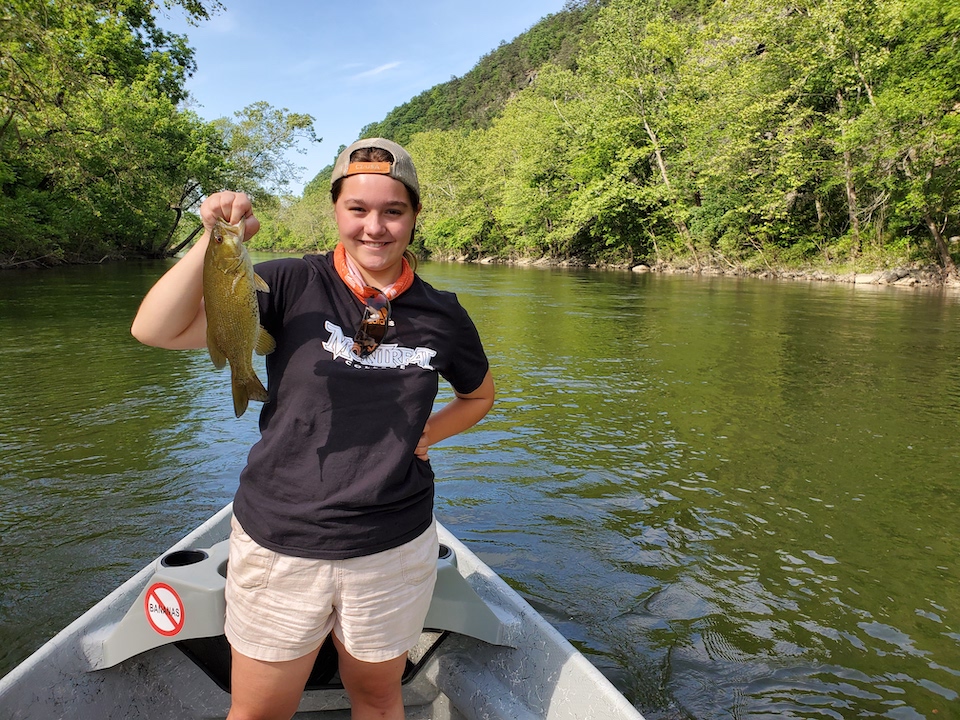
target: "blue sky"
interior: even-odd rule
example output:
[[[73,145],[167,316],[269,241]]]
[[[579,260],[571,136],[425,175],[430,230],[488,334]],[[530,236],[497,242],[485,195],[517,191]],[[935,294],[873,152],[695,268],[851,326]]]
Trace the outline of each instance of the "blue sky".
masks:
[[[321,143],[312,145],[306,154],[292,154],[294,161],[305,168],[301,180],[289,187],[295,193],[335,158],[339,146],[357,139],[362,128],[423,91],[468,71],[487,53],[533,26],[541,17],[561,11],[566,0],[407,0],[403,2],[383,0],[312,0],[223,0],[226,9],[198,27],[188,26],[177,9],[160,18],[160,25],[188,36],[199,69],[186,85],[195,102],[191,108],[207,120],[232,115],[247,105],[262,100],[275,107],[312,115]]]

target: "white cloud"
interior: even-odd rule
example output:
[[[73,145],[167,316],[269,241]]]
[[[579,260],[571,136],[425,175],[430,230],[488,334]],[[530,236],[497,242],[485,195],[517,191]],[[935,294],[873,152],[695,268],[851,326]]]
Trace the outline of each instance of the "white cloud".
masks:
[[[370,70],[356,74],[352,79],[362,79],[374,77],[397,67],[402,63],[396,62],[386,63]]]

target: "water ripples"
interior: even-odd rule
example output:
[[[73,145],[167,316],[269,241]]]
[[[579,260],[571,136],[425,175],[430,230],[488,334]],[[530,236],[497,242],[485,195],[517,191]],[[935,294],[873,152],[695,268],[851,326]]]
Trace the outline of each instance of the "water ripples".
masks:
[[[550,317],[550,334],[503,335],[495,350],[501,399],[487,424],[488,454],[442,461],[440,500],[443,516],[621,687],[650,718],[775,717],[946,717],[957,700],[960,648],[956,641],[958,583],[951,555],[959,548],[950,513],[958,508],[954,466],[960,446],[941,422],[956,419],[957,341],[943,332],[957,304],[909,296],[853,297],[849,290],[794,287],[768,292],[758,285],[662,279],[609,281],[579,278],[576,310],[558,318],[556,303],[537,304],[546,286],[568,283],[562,274],[545,273],[529,280],[528,301],[512,322],[528,329]],[[488,296],[479,311],[481,324],[497,328],[502,309]],[[617,338],[613,345],[590,342],[589,338]],[[927,386],[930,377],[944,378],[941,387]]]
[[[960,590],[956,573],[959,439],[954,430],[960,385],[957,305],[930,295],[855,293],[849,288],[508,268],[425,264],[427,281],[456,290],[484,335],[498,386],[498,403],[482,425],[433,449],[438,515],[622,689],[650,720],[727,717],[744,718],[948,717],[960,700]],[[58,303],[25,289],[0,296],[0,321],[6,337],[33,339],[0,348],[1,403],[16,409],[0,426],[0,530],[5,552],[0,632],[9,665],[229,499],[256,431],[256,412],[233,419],[226,375],[216,373],[203,353],[172,353],[139,347],[125,332],[136,303],[159,269],[146,267],[144,275],[118,273],[94,293],[101,310],[92,321],[63,296]],[[47,610],[33,628],[22,608],[43,599]],[[49,600],[66,583],[72,594],[60,605]],[[75,277],[62,284],[73,294],[84,284]]]

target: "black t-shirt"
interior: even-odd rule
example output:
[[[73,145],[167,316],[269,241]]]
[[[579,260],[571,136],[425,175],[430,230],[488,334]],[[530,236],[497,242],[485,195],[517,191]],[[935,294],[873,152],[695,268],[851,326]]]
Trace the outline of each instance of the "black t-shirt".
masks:
[[[434,474],[429,464],[413,454],[438,392],[438,375],[443,376],[461,394],[478,389],[489,367],[475,326],[453,293],[436,290],[416,275],[412,286],[392,302],[391,322],[380,348],[363,360],[352,353],[353,337],[363,313],[363,306],[337,274],[330,254],[269,261],[255,267],[270,288],[270,293],[258,293],[262,324],[278,343],[275,351],[266,357],[268,397],[260,416],[261,439],[252,447],[235,497],[234,512],[246,532],[261,545],[287,555],[333,560],[371,554],[399,546],[425,531],[433,519]]]

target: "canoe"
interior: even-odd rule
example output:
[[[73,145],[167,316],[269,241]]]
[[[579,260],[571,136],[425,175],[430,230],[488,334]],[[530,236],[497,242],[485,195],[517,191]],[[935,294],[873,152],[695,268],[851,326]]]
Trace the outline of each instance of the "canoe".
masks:
[[[225,718],[229,707],[229,648],[223,636],[223,593],[231,508],[229,504],[62,631],[0,680],[0,717],[11,720],[61,718],[65,720]],[[514,720],[643,720],[642,716],[580,652],[441,524],[437,584],[420,642],[410,655],[402,686],[407,720],[466,720],[476,718]],[[316,720],[349,719],[349,702],[337,677],[335,652],[330,644],[321,651],[295,717]]]

